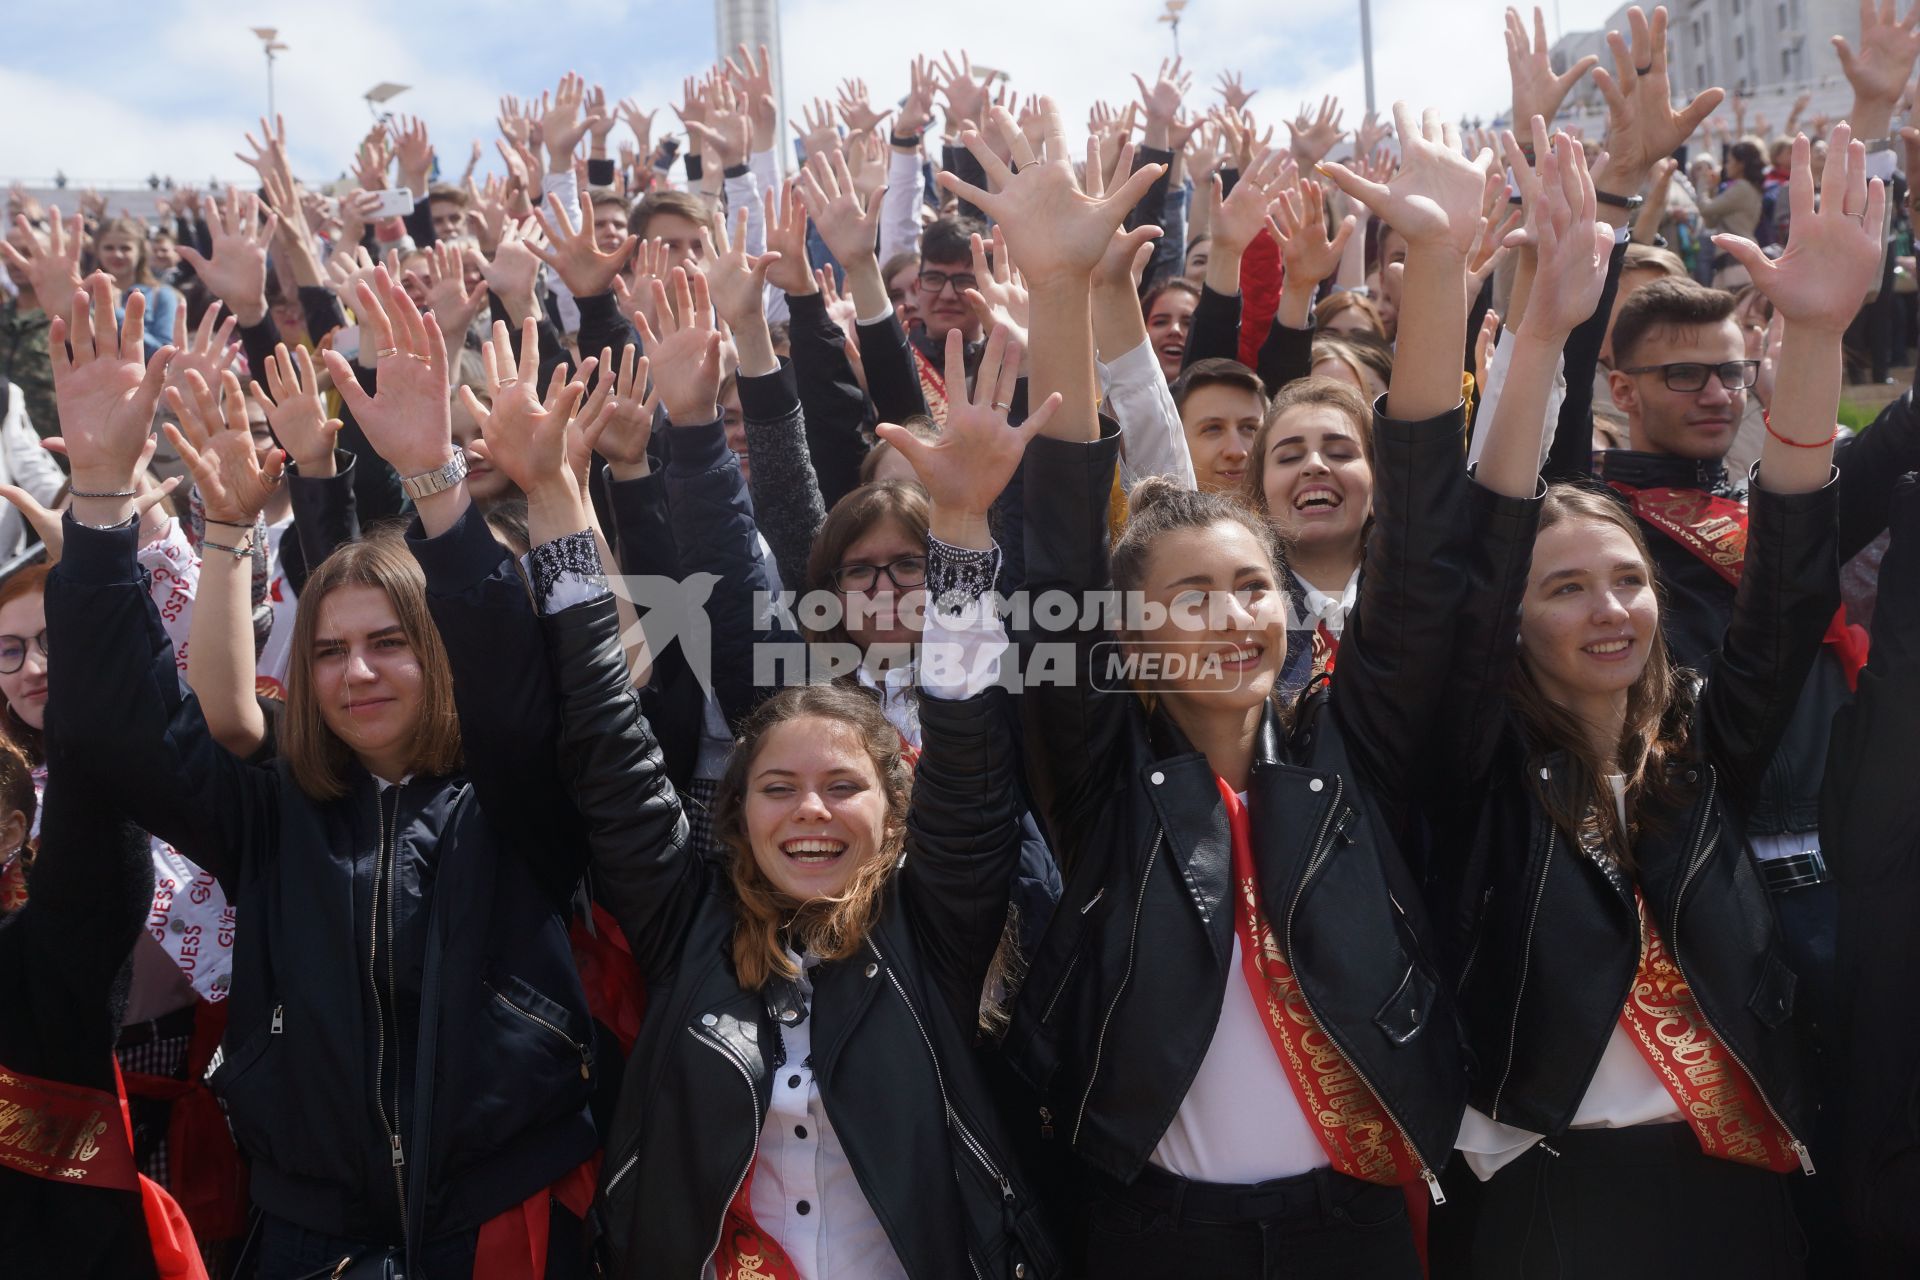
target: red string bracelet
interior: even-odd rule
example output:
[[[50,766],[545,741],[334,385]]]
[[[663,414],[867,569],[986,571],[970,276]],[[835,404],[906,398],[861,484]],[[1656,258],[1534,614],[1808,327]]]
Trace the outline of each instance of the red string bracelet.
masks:
[[[1809,449],[1822,448],[1833,444],[1837,439],[1840,427],[1836,424],[1832,433],[1825,441],[1801,442],[1787,438],[1772,428],[1770,418],[1770,411],[1763,411],[1763,423],[1768,434],[1782,443],[1794,448]]]

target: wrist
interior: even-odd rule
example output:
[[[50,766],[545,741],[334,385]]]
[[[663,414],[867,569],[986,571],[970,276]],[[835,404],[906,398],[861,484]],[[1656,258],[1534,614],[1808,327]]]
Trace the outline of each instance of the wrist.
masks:
[[[268,309],[263,295],[256,299],[248,299],[232,304],[232,311],[240,328],[249,328],[257,326],[263,322],[266,317]]]
[[[1863,140],[1871,140],[1885,136],[1889,131],[1893,115],[1898,103],[1897,98],[1890,99],[1864,98],[1856,94],[1853,106],[1847,117],[1855,138]]]
[[[929,532],[931,536],[953,547],[984,550],[993,545],[988,513],[949,507],[936,503],[930,511]]]
[[[292,461],[298,475],[303,477],[318,479],[330,478],[338,474],[337,460],[333,449],[329,446],[323,454],[307,458],[294,457]]]
[[[608,471],[615,483],[646,478],[651,473],[650,462],[644,452],[637,462],[626,463],[609,460]]]
[[[689,427],[704,426],[715,422],[719,417],[716,398],[710,395],[705,398],[678,403],[665,402],[669,425],[676,427]]]

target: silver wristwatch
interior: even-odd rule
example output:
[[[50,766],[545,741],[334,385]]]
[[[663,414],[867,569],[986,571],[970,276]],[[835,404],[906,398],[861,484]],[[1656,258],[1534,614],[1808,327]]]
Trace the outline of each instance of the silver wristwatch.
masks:
[[[413,501],[441,492],[452,487],[462,481],[468,473],[468,466],[464,449],[456,449],[446,463],[437,469],[402,479],[402,489],[406,496]]]

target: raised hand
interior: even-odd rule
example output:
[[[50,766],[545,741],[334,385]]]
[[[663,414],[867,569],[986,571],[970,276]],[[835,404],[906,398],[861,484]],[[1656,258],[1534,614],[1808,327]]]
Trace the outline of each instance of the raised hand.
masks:
[[[368,253],[363,245],[355,244],[350,249],[343,248],[335,252],[326,262],[326,286],[344,306],[351,309],[358,305],[358,285],[363,281],[370,281],[378,264]],[[394,255],[394,269],[397,273],[397,255]]]
[[[1240,177],[1232,191],[1223,195],[1224,184],[1218,173],[1211,179],[1209,195],[1211,211],[1209,227],[1214,240],[1214,252],[1242,253],[1266,227],[1268,206],[1288,184],[1282,170],[1283,153],[1270,152],[1255,161]]]
[[[124,317],[116,332],[113,288],[107,275],[96,273],[68,299],[73,322],[57,314],[51,321],[49,350],[65,452],[69,459],[76,501],[88,493],[116,495],[132,489],[137,466],[150,435],[154,412],[174,348],[169,344],[143,363],[144,296],[136,291],[127,296]],[[132,507],[105,507],[123,521]],[[119,498],[100,499],[118,505]]]
[[[713,163],[723,169],[747,162],[750,156],[754,135],[754,125],[750,115],[729,82],[722,79],[715,82],[707,121],[687,121],[688,132],[700,138]]]
[[[963,521],[974,534],[984,534],[986,515],[1018,467],[1026,447],[1058,410],[1062,399],[1056,391],[1017,427],[1010,427],[1005,413],[1014,396],[1019,376],[1019,352],[1010,349],[1008,333],[1001,328],[988,339],[969,397],[953,399],[941,434],[930,442],[901,426],[885,422],[876,428],[877,433],[902,453],[927,492],[935,512],[935,535],[951,541],[959,531],[946,521]],[[945,355],[950,387],[966,387],[963,337],[957,329],[949,332]]]
[[[611,112],[608,108],[606,92],[603,86],[597,84],[590,87],[585,100],[585,120],[590,141],[590,155],[603,158],[607,152],[607,139],[629,104],[620,102]]]
[[[509,220],[508,197],[505,183],[496,175],[488,175],[483,184],[477,186],[470,178],[465,185],[468,202],[465,218],[466,229],[474,236],[482,253],[492,255]]]
[[[1326,161],[1319,167],[1344,192],[1366,206],[1413,243],[1429,243],[1448,247],[1464,259],[1471,253],[1483,230],[1483,211],[1490,182],[1497,180],[1489,151],[1470,161],[1460,153],[1456,126],[1441,123],[1435,110],[1428,109],[1418,125],[1406,103],[1395,103],[1393,110],[1402,149],[1402,166],[1386,186],[1361,178],[1344,165]]]
[[[547,202],[551,220],[537,206],[532,214],[549,243],[544,246],[529,244],[531,251],[556,271],[575,297],[593,297],[611,292],[612,284],[637,243],[637,237],[629,234],[613,252],[603,253],[598,250],[591,218],[584,216],[577,229],[556,195],[549,195]]]
[[[1024,281],[1013,264],[1000,229],[996,226],[992,232],[993,253],[990,261],[985,242],[976,233],[969,238],[976,287],[965,291],[964,297],[989,333],[1007,327],[1013,343],[1023,351],[1027,344],[1029,297]]]
[[[764,321],[764,299],[768,268],[782,257],[777,251],[755,256],[746,252],[746,229],[748,210],[743,207],[737,211],[731,237],[722,219],[716,218],[713,227],[702,231],[708,249],[700,266],[708,284],[710,298],[721,319],[737,331],[756,319]]]
[[[902,137],[922,135],[931,122],[934,96],[939,86],[938,67],[926,58],[917,56],[911,65],[909,91],[899,108],[893,128]]]
[[[465,265],[463,251],[454,244],[438,240],[428,250],[428,278],[427,305],[438,321],[442,330],[456,346],[464,345],[464,337],[473,320],[487,304],[487,284],[484,279],[469,290],[465,283]]]
[[[1534,283],[1520,327],[1522,334],[1557,344],[1595,312],[1603,288],[1614,237],[1611,228],[1597,221],[1595,188],[1582,145],[1561,132],[1549,139],[1544,118],[1536,114],[1530,122],[1535,162],[1530,165],[1511,130],[1503,131],[1503,147],[1524,204],[1528,237],[1534,244],[1537,260]]]
[[[944,54],[945,76],[939,88],[947,100],[947,117],[950,130],[957,128],[962,121],[973,121],[977,125],[984,122],[987,105],[987,82],[974,76],[969,54],[963,49],[957,64],[951,52]]]
[[[1681,146],[1724,99],[1724,90],[1708,88],[1679,111],[1673,109],[1667,62],[1667,10],[1663,7],[1655,8],[1651,22],[1638,6],[1628,9],[1629,38],[1614,30],[1607,35],[1615,66],[1613,73],[1597,66],[1592,73],[1609,110],[1605,150],[1610,160],[1604,174],[1609,190],[1622,195],[1638,194],[1655,161]]]
[[[768,49],[764,44],[759,46],[757,60],[743,43],[737,46],[739,62],[730,57],[724,66],[739,95],[742,108],[751,117],[753,133],[752,148],[754,152],[771,151],[778,142],[777,128],[778,114]]]
[[[331,350],[322,354],[337,391],[364,431],[371,445],[404,479],[439,469],[452,455],[448,364],[444,337],[431,313],[423,316],[385,266],[375,269],[372,280],[357,283],[355,311],[360,323],[363,355],[371,347],[378,375],[378,395],[369,398],[343,358]]]
[[[603,348],[599,360],[600,376],[596,388],[578,414],[585,445],[606,458],[617,481],[647,474],[649,464],[647,450],[659,402],[658,393],[648,396],[650,360],[637,355],[635,345],[627,344],[616,373],[611,349]]]
[[[1307,104],[1303,103],[1299,114],[1288,124],[1292,139],[1291,147],[1295,160],[1304,170],[1324,159],[1346,134],[1341,124],[1343,114],[1335,97],[1328,95],[1323,100],[1317,113],[1310,118]]]
[[[48,227],[44,234],[33,227],[24,214],[16,215],[16,224],[27,247],[24,254],[9,241],[0,240],[0,256],[16,280],[32,287],[41,308],[50,316],[57,316],[81,284],[79,265],[87,243],[82,215],[76,214],[63,221],[57,205],[49,210]]]
[[[622,311],[633,317],[637,329],[639,317],[643,316],[658,328],[658,317],[654,307],[654,294],[651,287],[652,283],[666,281],[671,264],[670,255],[663,241],[656,238],[642,241],[636,249],[630,271],[614,279],[613,286],[616,299]],[[800,259],[804,263],[804,251]]]
[[[715,325],[706,277],[695,274],[690,283],[685,269],[675,267],[670,276],[671,290],[655,279],[651,284],[658,329],[641,313],[633,319],[651,359],[656,391],[673,426],[708,425],[718,418],[717,401],[721,372],[719,353],[721,338]]]
[[[854,188],[863,203],[870,207],[876,205],[887,186],[886,151],[877,135],[869,132],[848,136],[843,151]]]
[[[807,209],[822,239],[836,259],[845,267],[857,258],[875,256],[881,210],[881,201],[864,202],[855,187],[843,154],[836,149],[830,152],[811,154],[799,178]]]
[[[388,173],[393,161],[393,152],[388,140],[385,124],[375,124],[357,150],[353,168],[355,180],[361,189],[370,191],[386,189],[388,183]]]
[[[1505,13],[1505,40],[1512,87],[1512,119],[1516,127],[1522,127],[1536,114],[1549,125],[1573,86],[1599,62],[1596,55],[1586,55],[1562,73],[1554,73],[1542,10],[1537,4],[1533,10],[1533,33],[1531,41],[1520,13],[1510,6]]]
[[[417,199],[425,199],[433,171],[435,155],[426,126],[418,117],[401,117],[396,123],[400,126],[394,139],[398,178],[402,185],[411,190]]]
[[[1170,137],[1183,100],[1192,85],[1192,74],[1183,72],[1180,58],[1176,57],[1170,63],[1163,59],[1156,82],[1151,87],[1137,73],[1133,76],[1139,91],[1139,99],[1145,115],[1145,146],[1169,150],[1172,145]]]
[[[266,316],[266,280],[268,251],[279,219],[269,212],[262,221],[260,200],[229,187],[224,205],[207,196],[202,208],[211,232],[213,258],[204,258],[194,246],[182,242],[177,251],[210,290],[231,309],[243,327],[259,324]]]
[[[839,148],[840,136],[834,121],[834,107],[824,99],[816,99],[810,104],[802,103],[802,121],[788,121],[802,142],[807,159]]]
[[[1128,301],[1137,300],[1138,285],[1152,253],[1151,243],[1161,232],[1157,226],[1148,224],[1131,232],[1117,227],[1110,239],[1108,248],[1091,273],[1093,290],[1127,291],[1132,295]],[[1113,179],[1131,170],[1133,151],[1131,142],[1122,146],[1110,173],[1102,170],[1096,140],[1089,138],[1084,188],[1090,198],[1101,198]],[[1144,321],[1136,305],[1128,310],[1142,323],[1140,332],[1144,336]],[[1002,242],[1004,237],[996,225],[995,233]],[[1126,326],[1131,337],[1131,326]]]
[[[479,256],[476,265],[489,290],[500,297],[509,315],[518,320],[533,314],[536,304],[534,288],[541,261],[534,250],[546,242],[532,222],[520,223],[508,221],[492,254]]]
[[[1864,144],[1854,138],[1845,121],[1832,130],[1816,209],[1810,144],[1804,134],[1795,139],[1790,186],[1791,224],[1787,249],[1777,260],[1771,260],[1748,238],[1730,235],[1715,235],[1714,244],[1748,268],[1753,283],[1793,328],[1835,336],[1846,330],[1878,275],[1883,246],[1879,236],[1887,196],[1881,180],[1866,178]]]
[[[975,204],[1002,225],[1009,244],[1033,288],[1075,279],[1084,284],[1111,245],[1114,232],[1165,168],[1156,164],[1143,165],[1115,190],[1098,199],[1087,195],[1076,178],[1063,124],[1051,99],[1042,99],[1044,158],[1034,153],[1008,117],[1006,121],[1018,175],[999,159],[978,132],[968,131],[961,141],[982,164],[994,192],[982,191],[944,170],[937,180],[946,189]]]
[[[770,187],[762,193],[768,255],[773,259],[766,276],[768,282],[790,295],[810,294],[816,291],[807,259],[806,244],[807,213],[797,179],[778,189]]]
[[[271,177],[277,176],[290,182],[291,174],[287,159],[284,117],[276,115],[271,128],[264,116],[259,122],[262,138],[257,141],[250,132],[242,135],[252,151],[252,155],[236,151],[235,156],[255,170],[264,183]]]
[[[531,317],[522,324],[520,356],[516,364],[510,332],[504,322],[495,321],[492,338],[481,350],[489,402],[483,402],[464,384],[460,390],[462,404],[481,429],[485,457],[529,496],[558,495],[562,490],[577,497],[578,488],[567,461],[566,426],[587,390],[582,380],[569,381],[564,363],[556,368],[544,403],[538,395],[539,365],[537,323]],[[588,360],[581,372],[584,377],[596,361]]]
[[[164,429],[193,476],[205,506],[206,520],[219,524],[250,528],[284,478],[285,454],[279,449],[267,449],[264,462],[253,440],[247,418],[246,403],[237,377],[230,371],[219,376],[219,397],[197,371],[188,374],[183,388],[169,386],[165,395],[180,424],[165,423]]]
[[[1325,191],[1319,182],[1309,179],[1300,182],[1297,192],[1283,187],[1271,203],[1266,225],[1281,250],[1286,281],[1310,282],[1308,287],[1316,286],[1336,272],[1356,222],[1353,214],[1345,215],[1331,240],[1326,233]]]
[[[578,73],[570,71],[563,75],[557,87],[550,95],[543,93],[540,113],[538,121],[548,156],[549,169],[556,174],[571,166],[574,153],[580,141],[590,126],[590,120],[582,112],[586,97],[586,83]]]
[[[1354,134],[1354,156],[1357,162],[1363,163],[1377,152],[1392,135],[1392,127],[1379,120],[1376,112],[1368,110]]]
[[[888,119],[894,113],[876,111],[871,107],[869,90],[863,79],[851,78],[842,81],[838,93],[838,106],[842,119],[851,133],[859,134],[871,131]]]
[[[342,421],[328,416],[315,369],[305,347],[295,347],[291,356],[288,347],[282,342],[264,364],[265,392],[257,379],[248,384],[249,392],[266,417],[275,438],[304,477],[323,477],[335,474],[334,444]]]
[[[166,386],[186,390],[185,376],[190,371],[198,373],[205,384],[216,385],[222,372],[231,366],[240,346],[230,339],[238,320],[230,314],[221,322],[222,304],[216,300],[204,313],[199,324],[189,338],[182,333],[186,326],[185,307],[175,312],[173,343],[177,351],[168,368]]]
[[[643,112],[633,100],[627,99],[619,102],[616,112],[618,118],[626,123],[635,137],[635,148],[641,157],[651,152],[653,122],[657,114],[657,109]]]
[[[1246,89],[1240,73],[1234,72],[1224,72],[1220,75],[1215,91],[1220,95],[1227,110],[1235,112],[1243,111],[1250,100],[1258,91]]]
[[[1895,0],[1860,0],[1859,10],[1861,30],[1859,52],[1855,51],[1842,34],[1830,38],[1843,70],[1856,95],[1856,108],[1849,123],[1860,129],[1858,117],[1861,107],[1884,107],[1888,117],[1905,88],[1920,52],[1920,3],[1916,3],[1904,18],[1896,18]]]

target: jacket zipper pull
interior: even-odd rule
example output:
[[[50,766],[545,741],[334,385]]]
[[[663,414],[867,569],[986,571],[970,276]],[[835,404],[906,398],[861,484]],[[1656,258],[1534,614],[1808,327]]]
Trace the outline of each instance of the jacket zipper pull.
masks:
[[[282,1034],[284,1029],[284,1005],[276,1005],[273,1010],[271,1018],[270,1034],[275,1035]]]
[[[999,1175],[998,1181],[1002,1194],[1004,1203],[1011,1204],[1015,1198],[1010,1181],[1005,1175]]]
[[[391,1149],[391,1166],[397,1169],[405,1165],[405,1161],[400,1136],[393,1133],[390,1137]]]
[[[1041,1135],[1043,1139],[1051,1140],[1053,1136],[1052,1116],[1049,1108],[1043,1106],[1038,1109],[1041,1120]]]
[[[1796,1139],[1791,1142],[1790,1148],[1796,1155],[1803,1173],[1810,1177],[1815,1175],[1815,1169],[1808,1149],[1805,1144]]]
[[[591,1076],[590,1069],[590,1058],[589,1049],[584,1045],[580,1045],[579,1050],[581,1058],[580,1075],[583,1080],[590,1080]]]
[[[1421,1177],[1426,1184],[1432,1203],[1437,1206],[1447,1204],[1446,1198],[1438,1178],[1430,1169],[1423,1166],[1421,1170]]]

